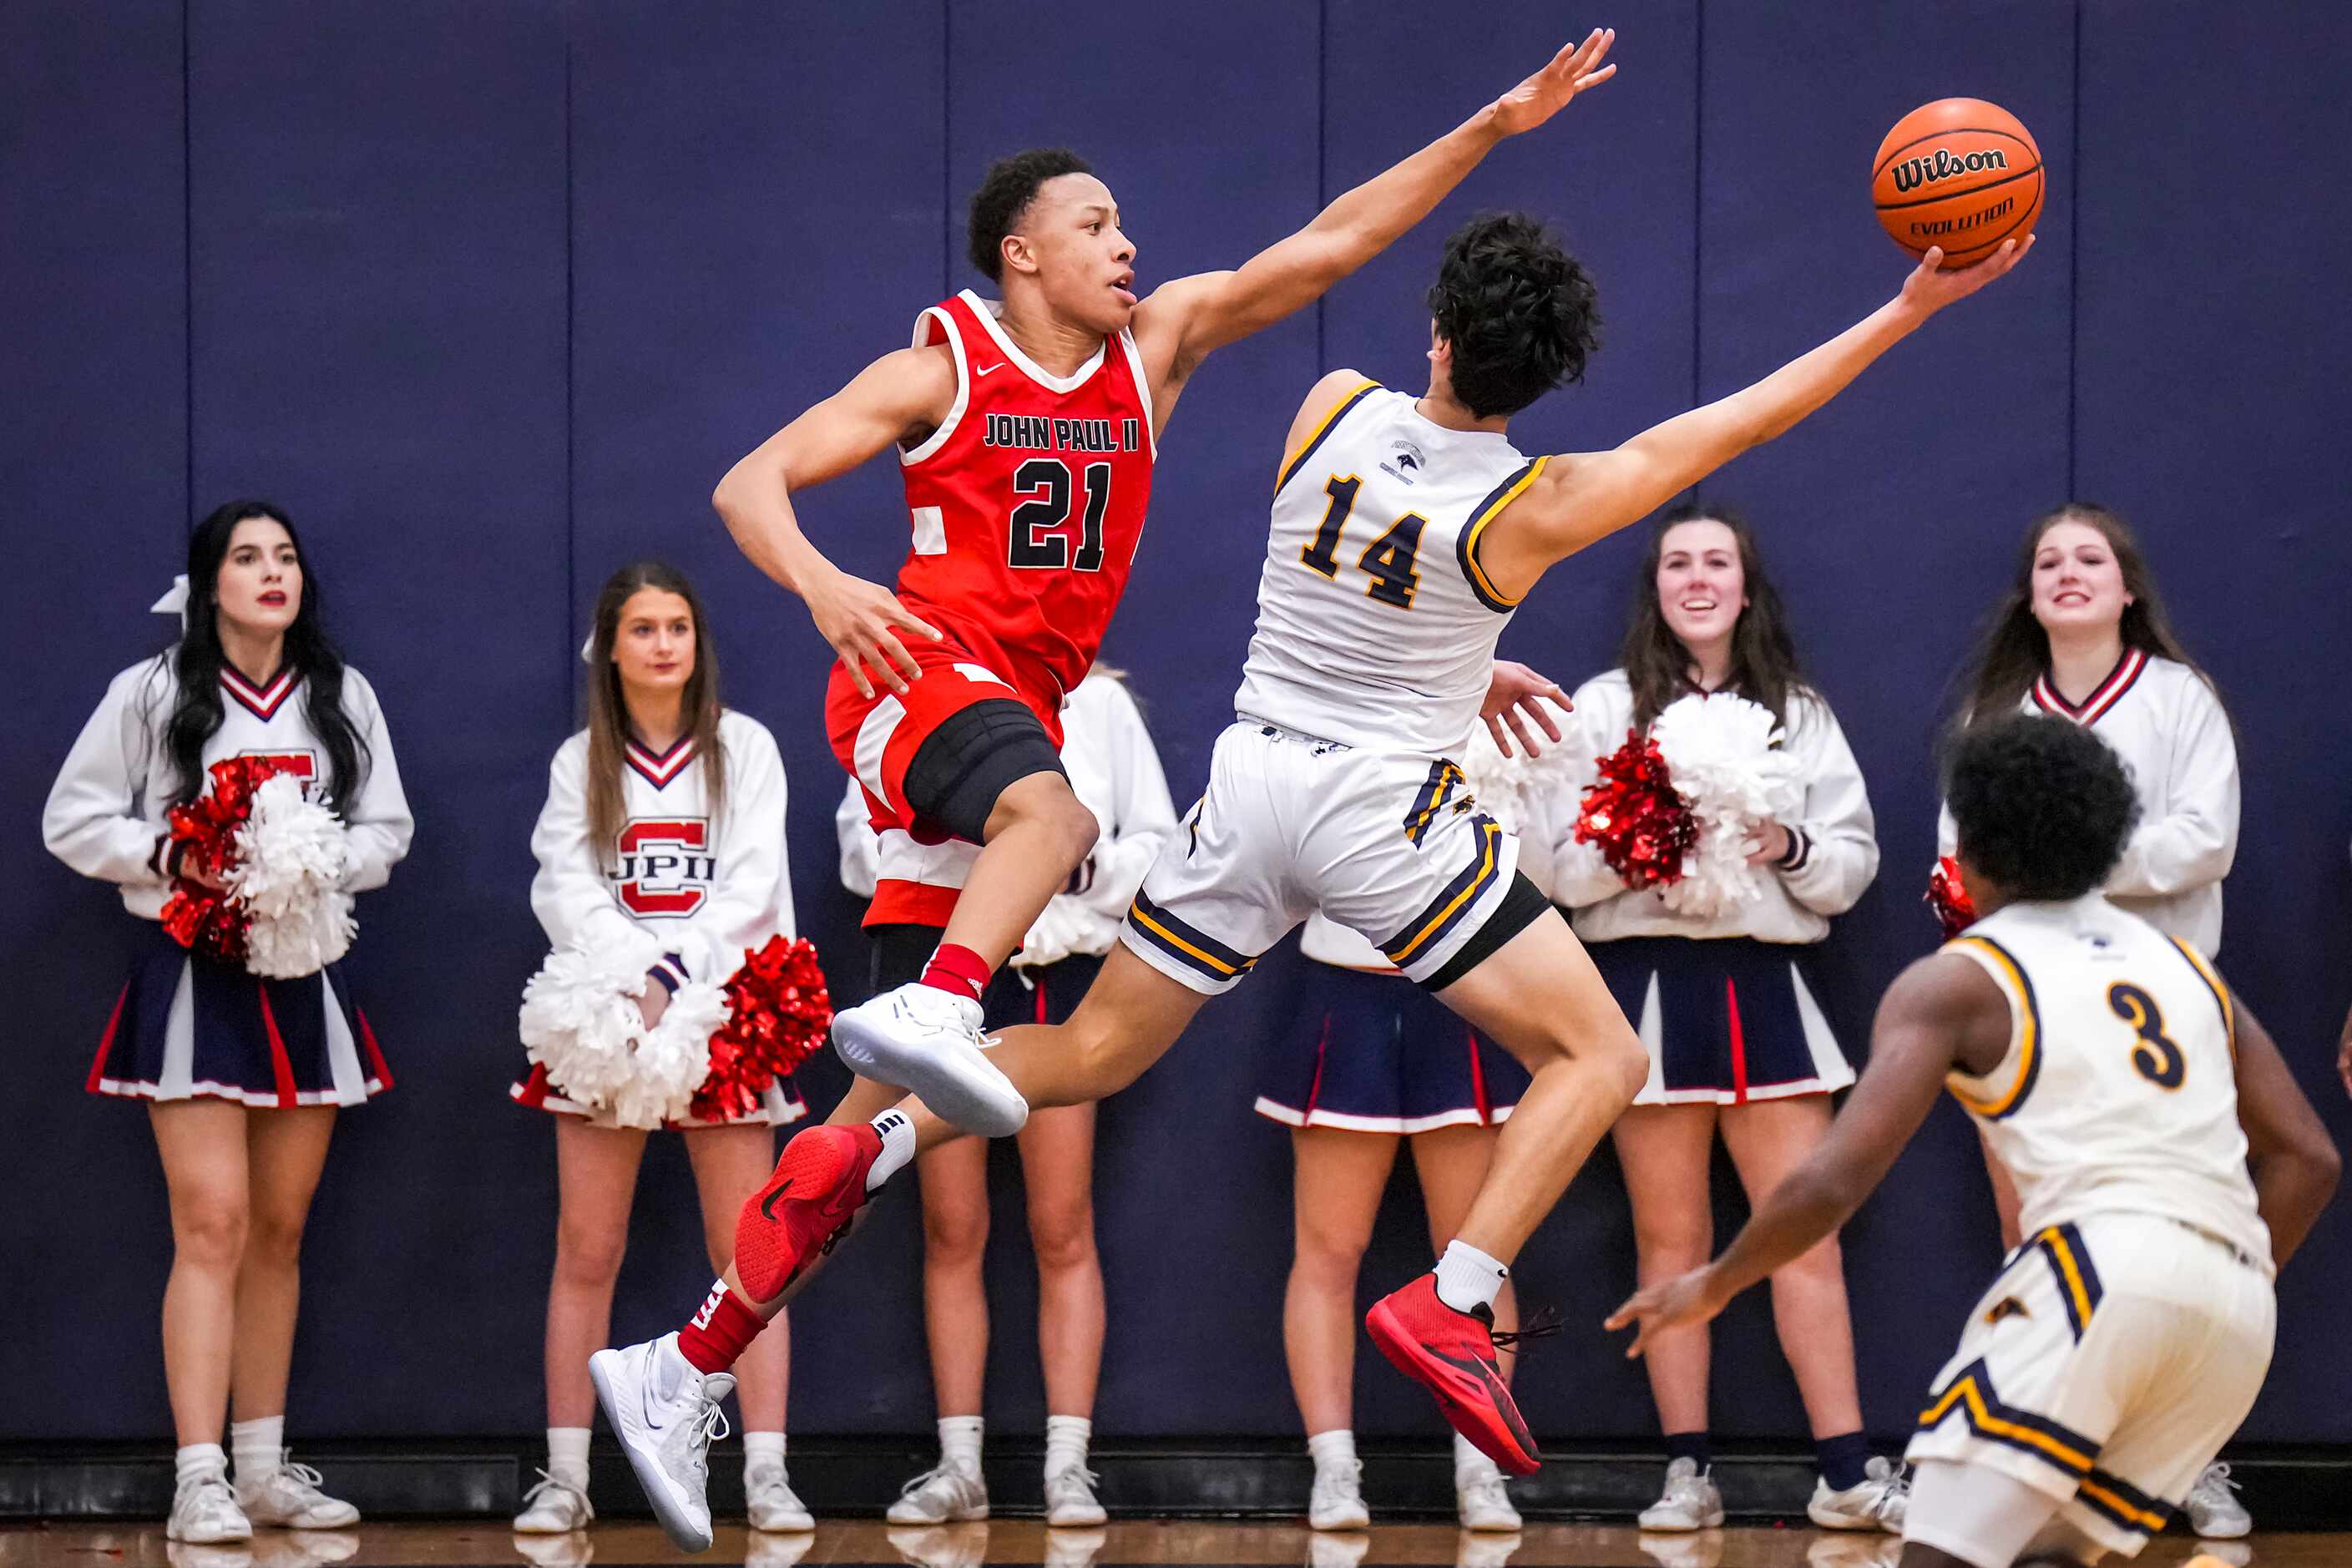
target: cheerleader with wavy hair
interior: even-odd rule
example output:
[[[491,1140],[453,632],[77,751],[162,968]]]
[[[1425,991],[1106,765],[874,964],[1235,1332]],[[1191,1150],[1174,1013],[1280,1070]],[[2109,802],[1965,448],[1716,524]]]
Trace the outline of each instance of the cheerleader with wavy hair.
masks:
[[[774,738],[757,720],[720,707],[718,652],[698,595],[680,571],[645,560],[615,571],[600,590],[588,647],[587,725],[558,748],[533,837],[532,907],[560,959],[625,970],[632,996],[614,994],[642,1035],[621,1050],[647,1058],[675,1000],[684,1023],[689,994],[708,995],[772,937],[794,932],[785,846],[786,778]],[[510,1091],[517,1102],[554,1112],[560,1205],[545,1334],[549,1463],[513,1523],[520,1534],[563,1534],[590,1523],[587,1455],[595,1403],[587,1361],[607,1340],[611,1306],[647,1133],[657,1129],[684,1132],[714,1269],[728,1263],[739,1209],[766,1178],[774,1162],[772,1129],[807,1113],[789,1081],[770,1084],[756,1100],[716,1117],[646,1110],[650,1097],[614,1093],[579,1060],[534,1039],[528,993],[523,1019],[535,1066]],[[734,1381],[745,1427],[745,1490],[754,1530],[805,1532],[814,1524],[786,1479],[784,1431],[789,1334],[765,1335],[740,1358]],[[699,1068],[710,1032],[707,1018],[677,1045]]]
[[[2074,500],[2035,518],[2021,545],[2011,583],[1965,675],[1967,695],[1955,725],[1959,730],[2021,711],[2061,718],[2089,731],[2120,756],[2139,801],[2139,817],[2102,890],[2112,902],[2212,957],[2221,945],[2224,879],[2234,860],[2240,827],[2240,778],[2233,725],[2214,683],[2178,638],[2141,542],[2120,514],[2102,505]],[[2221,1465],[2210,1468],[2185,1500],[2184,1510],[2200,1534],[2230,1539],[2253,1528]],[[2005,1249],[2020,1244],[2019,1201],[2014,1183],[1986,1144],[1985,1156]],[[1947,808],[1939,817],[1939,856],[1953,856],[1958,832]]]
[[[1591,842],[1577,842],[1578,794],[1598,772],[1590,763],[1556,806],[1555,897],[1574,909],[1573,927],[1652,1056],[1649,1079],[1612,1131],[1633,1214],[1639,1278],[1644,1285],[1694,1268],[1712,1252],[1711,1150],[1719,1134],[1754,1206],[1812,1152],[1831,1126],[1830,1095],[1855,1079],[1815,996],[1810,952],[1874,879],[1879,855],[1864,780],[1828,701],[1803,678],[1786,616],[1747,522],[1727,506],[1679,507],[1662,519],[1637,573],[1620,668],[1589,681],[1573,696],[1580,761],[1613,752],[1635,731],[1672,754],[1675,727],[1748,715],[1771,738],[1738,766],[1782,780],[1783,815],[1756,823],[1730,858],[1736,883],[1710,902],[1685,886],[1629,887]],[[1888,1459],[1871,1456],[1863,1429],[1842,1254],[1833,1236],[1771,1276],[1775,1324],[1814,1436],[1820,1476],[1807,1515],[1822,1528],[1895,1531],[1903,1521],[1904,1484]],[[1703,1326],[1661,1336],[1645,1363],[1670,1460],[1662,1497],[1640,1517],[1643,1529],[1686,1531],[1721,1524],[1723,1504],[1708,1472],[1709,1338]]]
[[[200,1543],[247,1540],[255,1525],[330,1529],[357,1522],[356,1509],[322,1492],[319,1472],[291,1461],[283,1420],[299,1290],[299,1242],[339,1110],[392,1086],[392,1074],[333,958],[348,940],[349,895],[381,887],[408,848],[413,826],[380,705],[366,679],[346,665],[323,626],[319,580],[288,515],[265,500],[237,500],[215,509],[191,534],[184,583],[155,607],[182,612],[184,630],[173,647],[118,674],[74,745],[47,801],[42,829],[49,851],[83,875],[117,884],[139,928],[130,974],[114,1005],[86,1085],[94,1093],[145,1100],[167,1184],[174,1252],[162,1311],[165,1373],[178,1447],[169,1540]],[[336,936],[328,943],[276,949],[261,965],[194,940],[179,916],[224,896],[234,876],[172,834],[169,814],[212,795],[215,763],[257,757],[299,782],[290,799],[311,806],[309,850]],[[235,1486],[220,1441],[231,1408]]]

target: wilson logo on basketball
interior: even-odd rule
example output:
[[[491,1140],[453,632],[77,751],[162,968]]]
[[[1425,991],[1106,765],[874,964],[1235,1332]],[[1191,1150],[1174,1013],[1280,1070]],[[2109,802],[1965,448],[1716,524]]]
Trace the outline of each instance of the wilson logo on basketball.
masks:
[[[1958,156],[1941,148],[1894,164],[1891,171],[1897,193],[1906,193],[1926,184],[1969,174],[2010,167],[2005,153],[1999,150],[1978,151]]]
[[[706,818],[631,820],[617,836],[617,867],[609,874],[623,905],[640,917],[683,917],[700,910],[716,878],[716,855],[709,853],[709,829]]]

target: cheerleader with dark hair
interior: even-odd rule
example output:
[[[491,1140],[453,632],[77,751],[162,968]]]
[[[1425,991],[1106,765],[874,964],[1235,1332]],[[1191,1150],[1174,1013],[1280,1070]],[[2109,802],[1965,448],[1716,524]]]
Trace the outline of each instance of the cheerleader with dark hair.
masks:
[[[1754,1205],[1819,1144],[1831,1125],[1830,1094],[1855,1079],[1813,992],[1808,952],[1869,887],[1880,858],[1864,780],[1829,703],[1802,677],[1784,613],[1747,523],[1727,507],[1688,505],[1662,519],[1637,573],[1620,668],[1586,683],[1573,697],[1581,773],[1556,804],[1556,898],[1574,908],[1573,927],[1652,1057],[1650,1079],[1612,1133],[1632,1202],[1640,1281],[1672,1278],[1712,1253],[1711,1150],[1719,1134]],[[1820,1476],[1807,1515],[1822,1528],[1899,1531],[1905,1504],[1903,1481],[1887,1458],[1871,1456],[1863,1429],[1842,1254],[1832,1236],[1771,1277],[1775,1323],[1814,1436]],[[1579,795],[1633,731],[1688,763],[1679,787],[1699,801],[1713,774],[1738,774],[1753,797],[1778,799],[1777,814],[1748,818],[1741,837],[1694,844],[1674,884],[1631,886],[1591,842],[1578,842]],[[1670,1461],[1662,1497],[1639,1520],[1648,1531],[1691,1531],[1722,1523],[1722,1501],[1709,1473],[1707,1330],[1699,1326],[1660,1337],[1644,1360]]]
[[[2010,584],[1969,670],[1959,728],[2023,711],[2064,719],[2092,732],[2120,756],[2139,801],[2139,818],[2103,889],[2109,900],[2211,957],[2221,948],[2224,880],[2235,858],[2240,825],[2240,779],[2233,725],[2212,681],[2176,636],[2144,549],[2123,517],[2103,505],[2072,501],[2034,520],[2022,542]],[[2184,1500],[2184,1511],[2200,1536],[2233,1539],[2253,1528],[2221,1464],[2211,1467]],[[2014,1184],[1986,1144],[1985,1155],[2005,1249],[2020,1244],[2019,1199]],[[1948,808],[1939,815],[1939,855],[1952,856],[1958,835]]]
[[[391,1087],[392,1074],[333,958],[349,941],[349,896],[382,886],[408,848],[413,826],[380,705],[364,677],[346,666],[322,626],[319,581],[285,512],[259,500],[229,502],[203,519],[190,538],[185,583],[156,608],[181,610],[184,630],[174,647],[119,674],[75,743],[47,801],[42,829],[49,851],[79,872],[116,884],[140,926],[135,952],[86,1083],[94,1093],[145,1100],[167,1183],[175,1250],[163,1308],[165,1373],[179,1448],[169,1539],[197,1543],[247,1540],[256,1524],[329,1529],[356,1522],[357,1510],[323,1493],[318,1472],[289,1459],[283,1416],[298,1305],[299,1242],[339,1109]],[[307,820],[314,874],[323,925],[269,942],[270,925],[257,915],[242,958],[222,935],[239,929],[229,891],[239,872],[172,829],[169,813],[213,795],[215,763],[257,758],[297,781],[286,797]],[[231,1406],[235,1487],[220,1439]]]
[[[697,1116],[680,1090],[655,1110],[661,1089],[615,1088],[609,1063],[674,1061],[699,1084],[716,1017],[698,1008],[772,936],[793,934],[793,910],[785,850],[786,779],[775,740],[758,721],[720,707],[717,650],[698,597],[681,572],[650,560],[621,568],[602,586],[588,647],[587,726],[558,749],[534,837],[533,908],[556,953],[525,998],[524,1031],[535,1066],[510,1092],[519,1102],[555,1113],[560,1210],[545,1340],[549,1461],[513,1523],[520,1534],[564,1534],[590,1523],[587,1456],[595,1402],[588,1358],[604,1345],[647,1131],[683,1131],[714,1269],[730,1260],[738,1211],[766,1178],[775,1160],[772,1129],[807,1113],[787,1079],[721,1115]],[[790,1335],[766,1333],[740,1357],[733,1380],[743,1415],[748,1516],[753,1530],[806,1532],[814,1523],[787,1481],[784,1430]],[[556,1036],[533,1023],[599,1002],[618,1003],[635,1038],[607,1038],[601,1066],[579,1035]],[[595,973],[566,992],[548,980],[566,963]],[[601,998],[586,994],[613,971]]]

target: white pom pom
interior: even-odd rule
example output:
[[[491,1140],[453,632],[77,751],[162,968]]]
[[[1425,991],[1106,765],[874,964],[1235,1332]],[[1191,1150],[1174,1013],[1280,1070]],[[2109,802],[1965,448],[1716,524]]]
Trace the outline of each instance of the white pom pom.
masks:
[[[554,951],[525,987],[518,1023],[529,1058],[546,1068],[551,1084],[567,1098],[609,1116],[620,1125],[652,1130],[686,1116],[692,1097],[709,1072],[709,1037],[727,1021],[728,1004],[721,987],[690,981],[671,996],[658,1026],[646,1031],[638,1002],[651,984],[646,972],[661,954],[655,939],[635,932],[590,952],[572,946]]]
[[[1561,744],[1547,744],[1540,754],[1530,759],[1515,742],[1513,756],[1504,756],[1482,724],[1473,734],[1463,765],[1467,794],[1481,811],[1494,817],[1505,830],[1517,834],[1527,819],[1528,800],[1562,792],[1573,761]]]
[[[247,967],[256,975],[291,979],[315,973],[344,955],[355,932],[351,899],[339,887],[348,863],[348,834],[334,813],[305,797],[300,779],[281,772],[265,780],[255,792],[249,816],[236,833],[236,860],[226,875],[229,890],[249,915]]]
[[[1783,732],[1768,708],[1728,693],[1679,699],[1661,713],[1651,730],[1670,772],[1673,787],[1690,807],[1698,824],[1697,841],[1684,861],[1683,879],[1660,891],[1668,909],[1703,920],[1750,903],[1762,895],[1765,872],[1748,861],[1748,843],[1766,825],[1793,816],[1803,802],[1797,761],[1780,746]]]

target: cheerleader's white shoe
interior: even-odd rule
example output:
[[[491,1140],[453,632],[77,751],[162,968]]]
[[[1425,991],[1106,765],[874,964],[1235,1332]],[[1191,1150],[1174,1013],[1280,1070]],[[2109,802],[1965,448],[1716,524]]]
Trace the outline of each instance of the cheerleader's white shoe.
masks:
[[[512,1522],[512,1531],[520,1535],[558,1535],[583,1530],[595,1520],[593,1508],[583,1491],[543,1469],[537,1472],[541,1479],[523,1495],[521,1508]]]
[[[299,1530],[324,1530],[348,1527],[360,1521],[360,1512],[353,1504],[325,1495],[320,1471],[290,1460],[290,1450],[281,1451],[278,1468],[264,1476],[249,1479],[240,1476],[236,1484],[236,1503],[253,1524]]]
[[[1514,1533],[1522,1528],[1522,1518],[1509,1497],[1500,1469],[1481,1454],[1475,1466],[1456,1469],[1457,1518],[1460,1527],[1467,1531]]]
[[[764,1464],[747,1469],[744,1480],[747,1501],[747,1518],[751,1530],[761,1532],[798,1533],[814,1531],[814,1519],[789,1484],[785,1468],[780,1464]]]
[[[197,1545],[212,1545],[249,1541],[254,1530],[224,1474],[215,1470],[194,1476],[178,1485],[166,1528],[166,1540]]]

